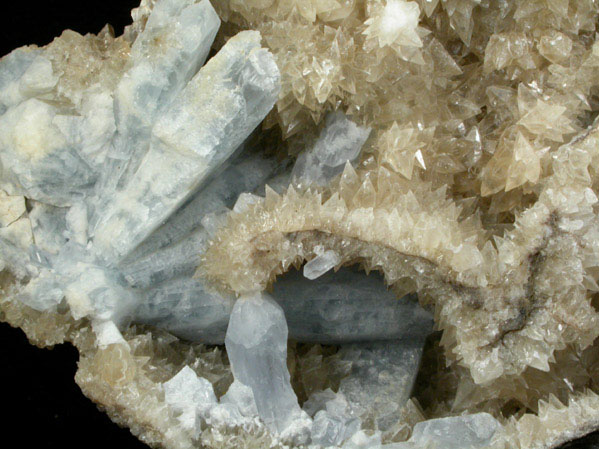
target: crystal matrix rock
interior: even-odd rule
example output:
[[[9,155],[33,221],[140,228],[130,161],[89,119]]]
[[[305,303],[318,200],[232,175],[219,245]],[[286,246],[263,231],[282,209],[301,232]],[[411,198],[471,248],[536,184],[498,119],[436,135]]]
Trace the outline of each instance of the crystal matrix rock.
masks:
[[[108,27],[95,36],[68,31],[48,46],[17,49],[0,62],[0,319],[22,328],[40,347],[70,340],[81,352],[76,380],[85,394],[151,446],[171,449],[293,447],[361,449],[439,447],[550,448],[598,427],[598,337],[597,114],[597,5],[595,1],[320,0],[143,0],[125,34],[115,38]]]

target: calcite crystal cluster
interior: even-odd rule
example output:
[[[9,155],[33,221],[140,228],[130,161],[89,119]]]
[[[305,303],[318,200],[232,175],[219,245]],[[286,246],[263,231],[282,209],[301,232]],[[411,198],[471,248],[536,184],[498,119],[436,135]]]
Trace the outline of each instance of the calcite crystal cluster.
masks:
[[[20,47],[0,60],[0,319],[24,330],[31,342],[43,347],[70,341],[81,353],[76,382],[111,418],[151,446],[169,449],[208,448],[479,449],[552,448],[599,428],[599,200],[599,43],[596,39],[599,4],[594,0],[142,0],[124,34],[116,38],[108,26],[95,36],[66,31],[46,47]]]

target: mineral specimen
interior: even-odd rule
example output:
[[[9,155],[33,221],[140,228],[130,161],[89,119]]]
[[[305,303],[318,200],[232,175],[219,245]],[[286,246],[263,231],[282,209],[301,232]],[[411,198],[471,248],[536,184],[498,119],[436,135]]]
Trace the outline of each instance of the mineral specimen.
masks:
[[[599,316],[597,312],[599,285],[599,105],[599,44],[596,39],[599,4],[593,0],[142,0],[124,34],[115,38],[110,28],[86,37],[68,30],[44,48],[22,47],[0,59],[0,319],[20,328],[40,347],[70,341],[81,353],[75,382],[113,418],[151,446],[169,449],[287,447],[362,449],[453,448],[550,448],[599,428]]]
[[[291,387],[290,376],[286,363],[287,357],[287,343],[288,331],[283,310],[276,303],[273,299],[262,293],[241,296],[236,302],[231,314],[225,342],[226,347],[235,380],[248,387],[252,390],[258,413],[267,426],[279,433],[288,431],[294,427],[309,428],[309,420],[298,404],[297,398]],[[297,421],[301,421],[298,427]]]

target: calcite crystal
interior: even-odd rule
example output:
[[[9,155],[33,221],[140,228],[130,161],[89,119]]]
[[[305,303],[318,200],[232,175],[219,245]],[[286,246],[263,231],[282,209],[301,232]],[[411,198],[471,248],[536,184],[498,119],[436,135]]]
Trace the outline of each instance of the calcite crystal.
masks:
[[[24,330],[31,342],[43,347],[70,341],[81,353],[76,382],[111,418],[151,446],[168,449],[288,447],[361,449],[478,448],[509,449],[552,448],[599,428],[599,200],[599,81],[598,2],[591,0],[142,0],[124,34],[116,38],[108,26],[95,36],[66,31],[46,47],[22,47],[0,59],[0,319]]]

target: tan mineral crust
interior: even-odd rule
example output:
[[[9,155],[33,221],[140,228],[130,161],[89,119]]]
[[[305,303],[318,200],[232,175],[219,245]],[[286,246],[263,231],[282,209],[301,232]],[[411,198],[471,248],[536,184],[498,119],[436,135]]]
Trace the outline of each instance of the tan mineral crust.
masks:
[[[278,188],[267,186],[252,201],[221,216],[192,272],[217,294],[234,298],[275,288],[278,278],[331,250],[335,255],[334,270],[355,265],[366,272],[378,271],[398,299],[415,292],[421,305],[434,315],[434,331],[427,339],[415,384],[394,423],[379,430],[376,410],[360,416],[361,435],[338,443],[343,449],[436,447],[434,441],[420,446],[411,436],[415,424],[428,420],[486,412],[500,424],[492,439],[479,446],[497,449],[553,448],[599,428],[599,199],[599,96],[599,2],[591,0],[211,0],[222,22],[211,49],[215,53],[242,30],[259,30],[263,52],[273,58],[281,78],[274,105],[255,133],[263,135],[262,149],[281,164],[300,156],[319,138],[329,114],[337,110],[359,126],[371,130],[354,164],[347,162],[331,180],[317,185],[300,179]],[[309,439],[286,439],[268,430],[258,418],[228,427],[226,419],[200,418],[199,432],[182,425],[181,412],[165,399],[164,385],[186,366],[211,383],[217,399],[226,393],[234,379],[225,347],[181,339],[154,325],[117,323],[121,338],[106,339],[97,316],[88,313],[74,290],[52,310],[41,310],[20,300],[33,276],[10,267],[5,247],[0,246],[0,319],[24,331],[32,344],[45,348],[68,341],[80,350],[76,383],[102,410],[148,445],[165,449],[311,447]],[[43,50],[49,76],[2,87],[0,110],[4,115],[33,100],[81,116],[99,106],[89,98],[122,88],[121,78],[132,72],[131,53],[158,1],[145,0],[131,13],[135,22],[116,38],[107,27],[96,36],[66,31]],[[335,392],[347,372],[340,368],[339,346],[289,340],[286,361],[293,389],[301,405],[315,392],[330,388]],[[17,151],[26,167],[66,148],[55,119],[32,119],[0,123],[0,152]],[[10,167],[0,173],[0,238],[19,243],[23,253],[36,242],[31,204],[47,202],[31,188],[8,188]],[[157,37],[146,52],[166,52],[180,44]],[[68,207],[74,203],[67,201],[50,207]]]

